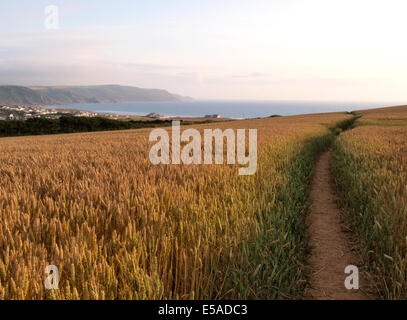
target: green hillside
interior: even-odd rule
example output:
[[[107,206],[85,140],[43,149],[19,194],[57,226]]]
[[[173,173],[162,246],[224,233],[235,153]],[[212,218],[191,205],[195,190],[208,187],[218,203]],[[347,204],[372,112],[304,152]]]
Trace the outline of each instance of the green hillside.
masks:
[[[47,87],[0,86],[0,104],[13,105],[54,105],[84,103],[105,103],[143,101],[181,101],[187,98],[171,93],[165,90],[155,89],[146,89],[128,86],[110,85],[103,85],[99,86],[69,86]]]
[[[17,86],[0,86],[0,104],[13,105],[33,105],[31,104],[48,105],[53,104],[56,102],[50,97],[42,94],[41,92],[32,90],[30,88]]]

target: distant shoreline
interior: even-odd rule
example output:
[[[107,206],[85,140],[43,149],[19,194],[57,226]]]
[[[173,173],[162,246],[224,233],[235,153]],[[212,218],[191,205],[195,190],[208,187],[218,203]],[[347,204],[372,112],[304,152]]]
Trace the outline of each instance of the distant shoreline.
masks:
[[[191,102],[184,101],[180,102],[132,102],[110,103],[96,103],[76,104],[52,106],[46,106],[47,108],[64,109],[76,109],[100,113],[109,113],[124,116],[145,116],[150,113],[156,113],[169,118],[179,117],[186,118],[201,118],[207,115],[218,114],[223,118],[243,119],[263,117],[268,117],[274,115],[279,115],[286,116],[290,115],[309,114],[332,112],[348,112],[360,109],[365,109],[383,107],[394,105],[394,103],[360,103],[356,102],[352,103],[334,102],[286,101],[239,101],[195,100]]]

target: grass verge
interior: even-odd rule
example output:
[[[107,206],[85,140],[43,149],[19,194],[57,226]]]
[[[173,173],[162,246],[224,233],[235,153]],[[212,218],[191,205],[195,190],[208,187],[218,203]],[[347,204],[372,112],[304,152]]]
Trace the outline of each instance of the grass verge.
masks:
[[[230,268],[227,286],[233,291],[239,290],[238,298],[249,299],[298,299],[304,295],[307,275],[305,262],[309,249],[306,239],[306,225],[305,220],[308,209],[307,202],[313,167],[320,152],[331,145],[335,135],[329,134],[309,139],[296,153],[288,168],[289,173],[287,183],[277,192],[278,196],[273,201],[273,205],[259,212],[257,217],[259,229],[256,239],[243,244],[244,260],[229,261]]]

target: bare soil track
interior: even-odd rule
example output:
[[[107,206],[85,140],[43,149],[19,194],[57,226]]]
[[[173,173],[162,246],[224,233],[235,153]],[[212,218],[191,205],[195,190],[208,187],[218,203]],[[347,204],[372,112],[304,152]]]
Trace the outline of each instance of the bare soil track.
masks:
[[[312,250],[308,261],[312,270],[310,282],[310,286],[307,292],[306,299],[318,300],[322,299],[327,300],[357,300],[374,299],[373,295],[368,293],[367,281],[362,276],[361,268],[359,268],[359,290],[349,290],[345,288],[344,283],[345,279],[348,275],[344,273],[346,265],[358,265],[359,260],[356,254],[352,249],[351,245],[340,218],[340,212],[336,200],[337,200],[332,181],[330,167],[331,155],[330,151],[325,151],[320,157],[316,165],[314,173],[314,178],[311,186],[310,199],[312,203],[308,219],[310,225],[308,233]]]

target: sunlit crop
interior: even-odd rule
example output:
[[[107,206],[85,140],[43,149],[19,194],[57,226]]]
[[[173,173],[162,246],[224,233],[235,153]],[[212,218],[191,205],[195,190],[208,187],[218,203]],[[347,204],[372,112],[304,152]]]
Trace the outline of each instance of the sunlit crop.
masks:
[[[305,285],[303,261],[306,244],[304,240],[307,185],[315,156],[324,145],[330,132],[328,128],[338,121],[350,117],[342,113],[230,122],[193,126],[201,130],[208,126],[216,128],[257,128],[259,149],[258,170],[254,176],[239,176],[235,167],[224,165],[151,165],[149,158],[148,129],[123,131],[8,138],[0,138],[0,299],[201,299],[242,298],[293,298],[302,294]],[[60,274],[59,290],[44,289],[45,267],[50,264],[58,266]]]
[[[334,153],[334,167],[335,179],[344,197],[348,221],[361,243],[361,249],[365,262],[382,296],[389,299],[407,299],[407,156],[407,113],[405,108],[372,111],[362,116],[357,122],[363,126],[356,128],[341,135],[335,144]]]

